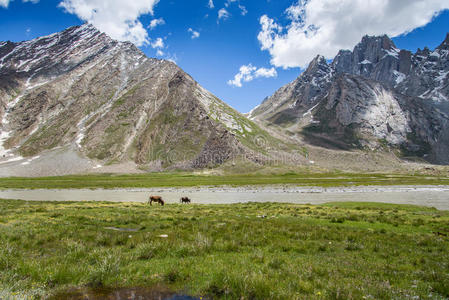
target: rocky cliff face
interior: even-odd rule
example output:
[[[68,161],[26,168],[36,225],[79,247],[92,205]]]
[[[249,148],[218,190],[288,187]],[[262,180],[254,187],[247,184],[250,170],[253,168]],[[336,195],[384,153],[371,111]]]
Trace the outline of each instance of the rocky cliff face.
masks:
[[[426,48],[414,54],[405,50],[399,50],[387,36],[373,37],[365,36],[353,51],[341,50],[329,65],[323,57],[318,57],[310,64],[309,68],[294,81],[279,90],[272,96],[268,98],[250,114],[250,118],[271,125],[277,125],[304,142],[328,148],[345,149],[397,150],[402,156],[418,156],[432,162],[445,164],[449,163],[448,123],[449,117],[449,34],[445,41],[433,51]]]
[[[220,164],[236,156],[256,157],[260,149],[257,140],[261,137],[271,140],[265,132],[204,89],[188,75],[172,62],[148,58],[132,44],[113,40],[90,25],[76,26],[59,33],[29,41],[18,43],[0,42],[0,164],[16,161],[26,164],[43,153],[57,149],[67,149],[100,165],[130,161],[143,168],[197,168]]]

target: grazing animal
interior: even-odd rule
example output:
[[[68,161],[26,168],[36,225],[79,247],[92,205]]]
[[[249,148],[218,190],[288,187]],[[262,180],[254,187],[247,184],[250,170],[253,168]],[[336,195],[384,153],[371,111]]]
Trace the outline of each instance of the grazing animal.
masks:
[[[190,199],[187,197],[182,197],[180,201],[182,203],[188,203],[186,204],[191,203],[191,199]]]
[[[150,196],[148,202],[151,206],[153,202],[158,203],[162,206],[164,206],[165,203],[161,196]]]

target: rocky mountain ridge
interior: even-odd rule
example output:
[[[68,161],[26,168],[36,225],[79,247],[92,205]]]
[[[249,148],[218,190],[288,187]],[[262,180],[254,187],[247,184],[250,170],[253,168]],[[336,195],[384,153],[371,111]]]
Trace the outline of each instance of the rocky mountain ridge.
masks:
[[[366,35],[353,50],[341,50],[329,65],[322,55],[314,59],[309,66],[297,79],[278,90],[275,94],[267,99],[249,115],[250,119],[284,130],[302,142],[324,147],[344,150],[361,149],[397,151],[399,156],[418,157],[434,163],[449,164],[449,141],[448,137],[449,115],[449,62],[448,58],[449,34],[443,43],[433,51],[426,48],[413,54],[406,50],[399,50],[388,36],[371,37]]]
[[[69,163],[74,168],[82,164],[89,168],[127,162],[134,164],[136,169],[158,170],[169,168],[200,168],[219,165],[233,158],[243,155],[253,161],[259,162],[270,158],[265,148],[258,144],[258,138],[270,142],[275,140],[256,125],[203,88],[190,76],[172,62],[147,57],[131,43],[115,41],[88,24],[50,35],[21,43],[0,42],[0,165],[15,163],[25,166],[39,159],[42,154],[54,151],[69,151],[77,162]]]

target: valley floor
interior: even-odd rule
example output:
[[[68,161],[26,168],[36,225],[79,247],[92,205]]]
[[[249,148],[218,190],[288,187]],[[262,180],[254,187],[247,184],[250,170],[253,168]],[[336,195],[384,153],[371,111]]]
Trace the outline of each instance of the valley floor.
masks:
[[[84,202],[31,202],[0,199],[0,298],[15,299],[52,295],[57,299],[68,295],[67,291],[78,291],[94,294],[99,290],[109,289],[120,291],[127,288],[132,290],[163,289],[197,297],[232,299],[443,299],[449,297],[449,212],[417,206],[373,203],[331,203],[320,205],[311,205],[268,203],[245,203],[229,205],[191,205],[171,204],[164,206],[150,206],[140,203]]]
[[[270,185],[277,186],[284,185],[304,187],[342,187],[365,186],[409,186],[438,185],[449,186],[449,173],[428,174],[424,173],[403,174],[379,173],[354,173],[332,172],[313,173],[305,171],[301,172],[267,173],[268,171],[250,174],[223,174],[211,169],[209,173],[205,171],[193,173],[185,172],[173,172],[119,175],[110,174],[55,176],[51,177],[16,177],[0,178],[0,189],[90,189],[101,188],[105,189],[122,188],[144,188],[177,187],[226,186],[242,187],[249,186],[263,186]]]
[[[255,202],[264,203],[268,202],[302,204],[321,204],[329,202],[345,202],[349,201],[378,202],[396,204],[410,204],[436,208],[442,210],[449,210],[449,186],[364,186],[342,187],[299,187],[291,185],[280,186],[273,186],[213,187],[197,187],[145,188],[100,189],[14,189],[0,190],[0,198],[7,199],[14,199],[30,201],[94,201],[123,202],[147,202],[150,195],[157,195],[162,197],[166,203],[179,203],[181,197],[190,197],[195,204],[229,204]]]

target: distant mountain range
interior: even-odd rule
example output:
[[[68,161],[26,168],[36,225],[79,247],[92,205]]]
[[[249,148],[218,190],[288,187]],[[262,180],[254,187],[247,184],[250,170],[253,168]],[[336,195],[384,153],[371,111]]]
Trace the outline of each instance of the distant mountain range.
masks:
[[[280,89],[251,112],[248,118],[234,110],[202,87],[174,63],[147,57],[131,43],[116,41],[86,23],[51,35],[20,43],[0,42],[0,176],[17,175],[55,175],[95,171],[127,172],[175,169],[199,169],[229,164],[232,168],[238,162],[263,166],[271,162],[295,167],[317,165],[323,168],[341,168],[350,153],[361,162],[368,153],[380,153],[394,160],[398,157],[417,157],[434,163],[449,164],[449,133],[448,128],[449,98],[449,37],[434,52],[426,48],[414,54],[397,48],[388,37],[365,37],[353,51],[341,51],[330,64],[319,55],[296,80]]]
[[[406,50],[399,50],[388,36],[371,37],[366,35],[353,51],[343,50],[329,64],[323,56],[316,57],[298,78],[280,89],[250,113],[249,118],[285,131],[306,143],[328,148],[347,150],[355,149],[396,151],[397,155],[403,157],[419,157],[434,163],[449,164],[449,59],[449,33],[444,42],[433,51],[426,48],[413,54]]]

